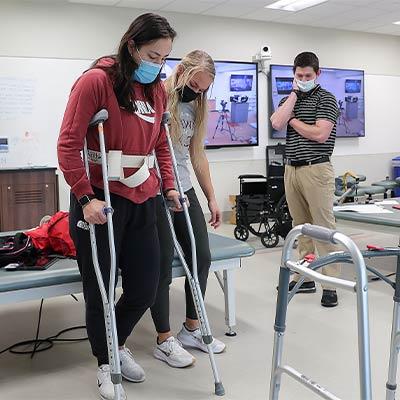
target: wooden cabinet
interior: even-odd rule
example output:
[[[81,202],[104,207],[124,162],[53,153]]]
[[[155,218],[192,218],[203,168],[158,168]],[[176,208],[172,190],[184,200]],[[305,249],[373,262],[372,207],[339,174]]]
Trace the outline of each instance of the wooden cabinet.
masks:
[[[0,169],[0,231],[9,231],[29,228],[37,226],[44,215],[51,215],[58,211],[59,206],[58,195],[58,182],[56,172],[56,168],[29,168],[25,169]]]

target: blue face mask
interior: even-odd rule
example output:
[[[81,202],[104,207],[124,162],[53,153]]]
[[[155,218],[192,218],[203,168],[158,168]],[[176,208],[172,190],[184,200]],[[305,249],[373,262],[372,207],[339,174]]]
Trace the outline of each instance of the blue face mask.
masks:
[[[136,49],[141,59],[141,61],[138,67],[132,74],[132,80],[139,82],[143,84],[147,84],[151,83],[156,79],[160,72],[162,65],[144,60],[142,59],[138,50]]]

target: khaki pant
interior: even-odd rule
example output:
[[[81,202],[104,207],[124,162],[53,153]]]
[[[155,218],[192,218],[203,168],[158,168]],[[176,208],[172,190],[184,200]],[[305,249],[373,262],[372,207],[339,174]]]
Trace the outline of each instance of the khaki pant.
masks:
[[[298,167],[286,165],[284,178],[285,184],[285,191],[290,213],[293,219],[293,226],[308,223],[325,227],[335,230],[335,219],[333,213],[334,191],[334,172],[331,162],[317,164]],[[310,237],[300,236],[298,249],[300,258],[311,253],[315,253],[315,247],[319,256],[338,250],[338,247],[329,243],[311,240]],[[338,277],[340,274],[340,265],[336,264],[332,264],[322,268],[323,274],[333,277]],[[325,289],[333,289],[333,287],[328,287],[324,286]],[[300,277],[296,274],[295,281]]]

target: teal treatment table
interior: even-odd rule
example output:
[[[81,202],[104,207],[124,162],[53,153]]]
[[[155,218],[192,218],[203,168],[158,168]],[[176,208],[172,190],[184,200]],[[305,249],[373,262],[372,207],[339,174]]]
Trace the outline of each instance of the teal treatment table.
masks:
[[[376,256],[394,255],[397,259],[397,267],[395,280],[392,282],[382,277],[380,278],[392,286],[394,290],[393,303],[393,315],[391,333],[391,338],[388,371],[388,378],[386,384],[386,400],[396,400],[398,359],[400,347],[400,247],[396,248],[392,248],[381,251],[369,252],[372,258],[374,252]],[[351,211],[340,211],[340,209],[334,212],[336,219],[342,224],[359,228],[368,231],[392,234],[399,236],[400,228],[400,210],[394,209],[392,205],[383,205],[382,207],[393,212],[390,213],[383,213],[363,214]],[[399,202],[400,198],[391,199]],[[364,257],[368,252],[363,252]]]
[[[46,270],[30,271],[7,271],[0,268],[0,304],[5,304],[52,297],[82,293],[81,279],[76,260],[70,259],[59,259]],[[225,303],[225,321],[228,335],[235,335],[233,329],[236,324],[235,293],[234,270],[241,267],[241,258],[250,256],[254,254],[254,249],[246,243],[211,233],[209,233],[211,256],[212,261],[210,271],[214,271],[223,292]],[[176,255],[172,266],[173,278],[185,276],[184,270]],[[121,279],[119,279],[118,287],[121,285]]]

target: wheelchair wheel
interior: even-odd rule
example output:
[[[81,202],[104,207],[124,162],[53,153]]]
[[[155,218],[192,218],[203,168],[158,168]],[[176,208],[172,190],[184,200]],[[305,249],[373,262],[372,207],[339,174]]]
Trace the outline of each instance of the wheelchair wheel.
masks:
[[[249,237],[249,231],[245,226],[241,225],[240,226],[236,226],[234,230],[234,235],[237,240],[246,241]]]
[[[267,248],[271,248],[276,247],[279,242],[279,235],[273,230],[266,230],[261,237],[261,241],[263,245]]]

